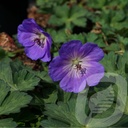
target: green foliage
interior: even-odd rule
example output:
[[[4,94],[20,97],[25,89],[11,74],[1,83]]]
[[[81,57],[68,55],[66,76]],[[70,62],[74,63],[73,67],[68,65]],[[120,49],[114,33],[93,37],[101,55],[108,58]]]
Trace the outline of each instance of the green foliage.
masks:
[[[24,68],[23,70],[18,71],[20,72],[15,72],[14,76],[14,80],[15,86],[16,86],[18,90],[22,91],[26,91],[34,89],[34,88],[37,84],[38,86],[39,78],[35,77],[35,75],[27,72]]]
[[[26,93],[20,91],[26,91],[34,89],[34,87],[38,84],[39,80],[39,78],[35,77],[36,76],[28,72],[24,69],[25,70],[19,68],[22,66],[18,66],[18,64],[13,63],[13,69],[11,66],[12,60],[8,58],[5,58],[0,61],[0,98],[1,96],[0,103],[0,115],[9,115],[11,113],[16,113],[20,112],[20,109],[27,106],[30,102],[32,99],[32,97]],[[9,123],[8,121],[7,126],[13,126],[16,124],[13,121],[9,120]],[[2,123],[6,122],[6,119],[0,122],[2,127],[3,126]],[[15,66],[15,70],[14,72],[14,68]],[[13,70],[13,74],[12,72]]]
[[[37,0],[36,3],[36,5],[40,7],[40,11],[43,12],[47,12],[45,11],[54,7],[56,7],[61,4],[65,1],[67,0],[58,0],[60,1],[56,0],[52,1],[53,0]]]
[[[105,56],[101,62],[104,66],[106,71],[109,72],[114,72],[116,69],[116,64],[117,54],[116,56],[114,52],[110,52],[107,56],[106,54]]]
[[[49,95],[48,98],[45,99],[44,97],[44,102],[47,103],[56,103],[57,99],[57,91],[53,91],[55,92],[51,92],[53,93]]]
[[[42,126],[45,127],[50,127],[48,128],[55,127],[69,127],[69,125],[67,124],[54,119],[48,118],[48,120],[43,120],[41,123]]]
[[[105,73],[111,73],[104,76],[104,77],[98,85],[94,87],[87,88],[82,92],[76,94],[68,92],[64,92],[59,86],[59,82],[55,82],[50,78],[48,70],[49,63],[44,63],[38,60],[36,61],[29,60],[23,53],[23,48],[17,39],[17,34],[13,35],[14,43],[17,47],[17,50],[12,52],[4,50],[5,46],[0,48],[0,127],[4,128],[11,127],[30,127],[35,128],[44,127],[78,127],[82,128],[85,127],[89,128],[96,127],[106,127],[109,123],[111,127],[128,127],[128,102],[124,102],[128,100],[126,83],[128,82],[128,11],[128,4],[127,0],[124,1],[120,0],[36,0],[37,12],[39,14],[33,14],[41,27],[45,27],[41,24],[46,21],[46,27],[44,28],[51,36],[53,41],[51,49],[52,58],[59,54],[59,50],[63,43],[65,43],[71,40],[80,40],[83,44],[87,42],[95,43],[101,48],[103,49],[105,55],[103,59],[100,63],[104,66]],[[113,96],[107,107],[102,108],[103,103],[105,104],[110,97]],[[116,123],[112,124],[120,115],[123,116]],[[115,109],[119,111],[114,116],[110,117],[113,113]],[[43,15],[50,15],[49,19],[44,19]],[[119,75],[123,77],[124,81],[120,80]],[[3,40],[0,37],[0,45]],[[122,107],[126,108],[123,111]],[[118,108],[115,107],[117,103]],[[95,113],[99,111],[102,113]]]
[[[75,103],[76,103],[74,99],[71,100],[66,103],[60,102],[58,102],[56,106],[56,104],[46,104],[45,107],[46,111],[43,113],[51,118],[47,119],[49,120],[43,120],[41,123],[42,126],[45,127],[55,127],[53,126],[62,127],[79,127],[83,125],[80,125],[75,116]]]
[[[54,10],[54,15],[52,15],[49,21],[49,25],[50,24],[57,26],[63,26],[63,24],[65,28],[71,30],[72,30],[74,26],[76,26],[85,27],[86,23],[86,19],[85,17],[86,13],[82,7],[76,6],[71,7],[71,8],[66,5],[62,5],[64,6],[57,6]]]
[[[3,59],[0,63],[1,68],[0,69],[0,79],[2,79],[4,81],[8,83],[8,84],[11,88],[11,90],[16,90],[25,91],[32,90],[34,87],[35,86],[38,84],[39,80],[36,76],[35,78],[35,75],[28,72],[24,69],[19,70],[18,68],[18,71],[13,71],[13,75],[12,73],[12,70],[10,66],[11,60],[10,60],[7,58]]]
[[[6,118],[8,119],[4,119],[0,120],[0,127],[5,128],[11,127],[15,128],[17,126],[16,122],[13,122],[11,118]]]
[[[58,31],[52,30],[48,30],[48,31],[53,38],[54,43],[61,43],[66,42],[67,35],[66,35],[65,31]]]
[[[9,95],[7,95],[9,96],[5,98],[4,96],[4,102],[3,100],[0,108],[0,114],[3,115],[3,114],[6,115],[4,114],[8,115],[7,114],[19,112],[21,107],[25,107],[27,103],[28,104],[30,101],[31,99],[32,98],[25,93],[21,92],[16,91],[18,92],[13,92]],[[21,101],[23,102],[18,102]],[[4,91],[3,89],[2,91]]]
[[[84,43],[86,42],[86,40],[85,33],[82,33],[78,34],[72,34],[68,36],[68,41],[73,40],[79,40]]]

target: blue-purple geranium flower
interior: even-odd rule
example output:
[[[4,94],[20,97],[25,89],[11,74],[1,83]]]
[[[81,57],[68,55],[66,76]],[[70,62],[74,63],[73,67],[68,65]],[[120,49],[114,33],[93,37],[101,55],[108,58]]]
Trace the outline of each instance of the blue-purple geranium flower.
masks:
[[[47,62],[51,60],[50,47],[51,49],[52,40],[49,34],[44,31],[40,26],[38,26],[34,19],[25,19],[18,27],[18,33],[17,38],[18,36],[18,40],[25,48],[25,52],[27,56],[33,60],[37,60],[40,59],[45,62]]]
[[[89,86],[94,86],[98,84],[100,81],[100,80],[104,75],[104,67],[99,63],[97,62],[99,61],[104,57],[104,53],[102,49],[100,48],[95,44],[91,43],[87,43],[83,45],[79,40],[73,40],[64,44],[63,44],[59,51],[59,56],[55,57],[51,62],[49,66],[49,74],[54,81],[60,81],[60,87],[65,91],[69,92],[73,92],[77,93],[83,91],[87,84]]]

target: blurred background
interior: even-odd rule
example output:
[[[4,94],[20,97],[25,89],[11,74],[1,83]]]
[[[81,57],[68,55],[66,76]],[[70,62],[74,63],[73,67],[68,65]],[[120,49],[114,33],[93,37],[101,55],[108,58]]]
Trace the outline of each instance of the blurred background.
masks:
[[[10,35],[16,34],[17,32],[17,27],[26,17],[27,19],[27,9],[30,5],[34,3],[34,0],[0,0],[0,32],[5,32],[9,34]]]

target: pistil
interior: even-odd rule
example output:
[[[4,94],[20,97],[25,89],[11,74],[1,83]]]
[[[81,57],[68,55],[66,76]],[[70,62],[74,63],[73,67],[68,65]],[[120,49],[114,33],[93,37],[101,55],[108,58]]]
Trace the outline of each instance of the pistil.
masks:
[[[44,46],[44,40],[47,38],[43,35],[45,34],[40,33],[42,34],[38,33],[39,37],[40,38],[35,38],[34,41],[36,43],[41,47],[43,48]]]
[[[83,76],[86,72],[86,68],[83,68],[81,64],[83,62],[77,59],[73,59],[75,60],[72,60],[72,65],[76,67],[74,68],[78,71],[76,72],[80,71],[80,72]]]

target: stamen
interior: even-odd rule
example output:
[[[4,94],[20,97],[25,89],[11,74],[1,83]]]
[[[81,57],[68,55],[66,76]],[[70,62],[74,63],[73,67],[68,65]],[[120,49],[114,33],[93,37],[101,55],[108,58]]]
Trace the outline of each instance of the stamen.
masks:
[[[75,65],[78,73],[79,70],[82,75],[86,74],[86,68],[82,68],[81,64],[76,64],[78,65]]]
[[[86,74],[86,68],[82,68],[84,69],[81,69],[81,73],[82,75]]]
[[[41,33],[37,33],[37,34],[39,37],[34,39],[34,42],[39,45],[39,46],[43,48],[44,46],[44,42],[46,37],[42,34]]]
[[[42,42],[41,41],[39,38],[35,38],[34,41],[36,43],[43,48],[44,47],[44,43]]]
[[[74,60],[73,58],[72,63],[73,68],[75,65],[76,72],[78,73],[81,72],[79,73],[83,75],[86,74],[86,68],[83,68],[81,64],[82,64],[82,61],[77,58],[75,59]]]

